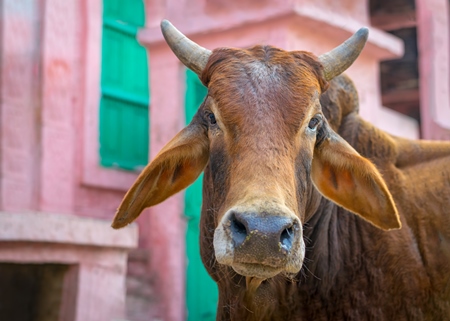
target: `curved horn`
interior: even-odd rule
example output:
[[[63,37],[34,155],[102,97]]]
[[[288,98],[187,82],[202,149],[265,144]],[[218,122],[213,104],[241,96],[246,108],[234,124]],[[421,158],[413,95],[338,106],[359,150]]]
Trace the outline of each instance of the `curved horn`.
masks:
[[[161,29],[164,37],[167,43],[171,49],[181,62],[187,67],[193,71],[198,75],[200,75],[206,65],[210,55],[211,55],[211,51],[200,46],[194,42],[189,39],[178,30],[167,20],[163,20],[161,23]]]
[[[322,64],[324,68],[324,76],[326,80],[330,80],[339,75],[352,65],[362,50],[367,40],[369,29],[364,27],[360,29],[353,35],[339,46],[328,52],[319,56],[319,60]]]

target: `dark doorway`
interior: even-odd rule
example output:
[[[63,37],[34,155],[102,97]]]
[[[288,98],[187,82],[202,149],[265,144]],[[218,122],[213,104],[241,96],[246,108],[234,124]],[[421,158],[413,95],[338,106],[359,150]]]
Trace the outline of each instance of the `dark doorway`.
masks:
[[[58,321],[62,299],[64,279],[64,275],[69,269],[69,265],[53,264],[24,264],[0,263],[0,320],[17,321]]]

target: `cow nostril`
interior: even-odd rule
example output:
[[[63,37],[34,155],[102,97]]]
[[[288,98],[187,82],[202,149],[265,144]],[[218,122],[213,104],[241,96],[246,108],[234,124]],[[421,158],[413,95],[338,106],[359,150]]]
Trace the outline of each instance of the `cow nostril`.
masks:
[[[295,226],[293,223],[292,225],[284,229],[281,234],[280,239],[281,247],[286,250],[288,251],[292,248],[292,244],[294,239],[295,231]]]
[[[248,234],[247,228],[246,227],[243,223],[239,221],[235,214],[232,214],[230,218],[230,224],[231,222],[230,229],[232,234],[232,238],[235,244],[233,245],[237,246],[241,245],[245,240]]]

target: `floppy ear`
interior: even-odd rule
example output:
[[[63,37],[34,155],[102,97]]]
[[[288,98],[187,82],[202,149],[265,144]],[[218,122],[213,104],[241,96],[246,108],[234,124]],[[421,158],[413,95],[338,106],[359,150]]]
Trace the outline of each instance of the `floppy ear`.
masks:
[[[329,136],[315,148],[312,166],[312,180],[316,187],[323,195],[337,204],[354,213],[357,214],[375,226],[384,230],[396,229],[401,228],[401,223],[392,197],[384,181],[375,166],[368,160],[359,155],[346,141],[329,128]]]
[[[206,166],[209,156],[209,142],[204,128],[198,124],[190,122],[191,124],[178,133],[158,154],[152,162],[146,166],[133,185],[126,194],[119,207],[113,220],[112,227],[117,229],[125,226],[137,218],[145,208],[158,204],[174,194],[185,188],[196,180]]]

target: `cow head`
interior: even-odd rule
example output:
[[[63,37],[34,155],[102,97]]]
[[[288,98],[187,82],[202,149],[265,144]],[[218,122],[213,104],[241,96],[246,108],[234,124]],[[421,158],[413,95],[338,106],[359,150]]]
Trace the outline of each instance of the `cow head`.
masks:
[[[144,208],[157,204],[192,183],[208,165],[209,178],[206,215],[214,215],[214,241],[215,256],[219,263],[230,266],[239,274],[259,280],[270,278],[280,273],[290,274],[297,273],[302,266],[305,248],[302,235],[302,225],[318,208],[318,191],[330,200],[360,216],[379,228],[387,230],[400,227],[399,219],[391,196],[377,169],[331,129],[322,112],[319,98],[327,86],[327,81],[340,74],[352,64],[364,46],[368,33],[367,29],[362,29],[337,48],[319,57],[303,51],[288,52],[271,46],[256,46],[250,49],[220,48],[211,52],[190,41],[167,21],[163,21],[162,30],[167,42],[179,59],[189,68],[197,73],[208,90],[208,94],[191,123],[169,142],[144,170],[126,195],[114,219],[113,228],[120,228],[134,220]]]

